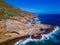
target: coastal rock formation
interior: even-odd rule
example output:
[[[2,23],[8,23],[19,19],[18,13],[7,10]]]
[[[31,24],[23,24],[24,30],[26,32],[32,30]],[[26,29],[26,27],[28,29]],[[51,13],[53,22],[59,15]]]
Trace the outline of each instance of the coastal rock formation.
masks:
[[[35,14],[31,14],[32,13],[26,12],[21,10],[22,9],[16,8],[6,3],[1,0],[0,0],[0,45],[4,44],[3,45],[9,45],[8,43],[6,43],[6,40],[7,42],[14,39],[14,40],[19,38],[19,39],[25,40],[26,38],[29,38],[31,36],[32,39],[40,39],[41,38],[41,34],[47,34],[53,31],[54,30],[55,26],[52,26],[52,25],[42,24],[39,21],[35,20],[36,17]],[[3,43],[1,44],[1,43]],[[12,45],[10,44],[10,45]],[[5,43],[4,43],[5,42]]]
[[[3,35],[0,38],[2,43],[3,41],[11,40],[11,39],[18,38],[18,37],[26,37],[29,38],[30,35],[32,39],[40,39],[41,38],[41,34],[47,34],[51,32],[54,30],[55,26],[52,26],[52,25],[42,24],[41,23],[39,24],[39,23],[35,23],[35,24],[24,23],[24,22],[21,22],[21,20],[15,20],[15,19],[12,19],[10,18],[10,19],[6,19],[4,21],[5,24],[4,25],[5,25],[5,31],[3,31]],[[28,20],[27,22],[29,22]],[[31,19],[34,20],[34,19]],[[27,17],[28,18],[28,17]],[[25,19],[26,20],[26,19]],[[28,36],[28,37],[27,37]],[[4,39],[4,40],[3,40]]]

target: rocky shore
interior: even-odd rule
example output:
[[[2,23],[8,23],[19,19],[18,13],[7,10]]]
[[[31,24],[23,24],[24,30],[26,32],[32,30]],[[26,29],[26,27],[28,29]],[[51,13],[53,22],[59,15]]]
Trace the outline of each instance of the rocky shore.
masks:
[[[17,8],[8,4],[8,3],[2,1],[4,0],[0,0],[0,45],[14,45],[17,41],[22,40],[24,40],[30,37],[30,35],[32,39],[40,39],[42,35],[43,34],[47,34],[51,32],[55,29],[55,26],[51,25],[43,24],[39,23],[41,22],[37,20],[36,15],[29,12],[24,11],[19,8]]]
[[[6,19],[2,22],[4,22],[4,26],[5,30],[1,32],[3,34],[0,34],[0,45],[12,45],[17,42],[17,41],[21,39],[24,40],[30,37],[30,35],[32,39],[40,39],[41,38],[41,34],[47,34],[53,31],[55,27],[55,26],[45,24],[41,24],[38,20],[34,19],[37,17],[34,15],[29,15],[31,16],[26,17],[28,16],[22,18],[16,17],[14,19],[14,17]]]

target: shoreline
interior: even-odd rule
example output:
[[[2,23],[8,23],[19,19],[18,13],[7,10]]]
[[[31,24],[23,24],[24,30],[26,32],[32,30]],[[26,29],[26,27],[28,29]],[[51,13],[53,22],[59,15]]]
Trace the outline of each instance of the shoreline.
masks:
[[[14,44],[20,40],[25,40],[29,37],[27,36],[22,36],[24,37],[20,37],[9,40],[5,41],[1,43],[0,44],[1,45],[16,45]]]
[[[0,42],[0,45],[12,45],[14,44],[17,42],[21,39],[24,40],[26,39],[29,38],[29,35],[31,35],[32,39],[40,39],[42,37],[41,34],[47,34],[50,33],[52,30],[54,30],[55,26],[52,26],[53,25],[41,24],[41,23],[37,23],[37,21],[36,20],[34,24],[29,24],[28,23],[26,24],[24,22],[26,22],[26,19],[27,21],[33,21],[35,17],[36,18],[36,16],[35,15],[31,15],[31,18],[28,18],[28,17],[23,18],[23,19],[21,18],[21,20],[20,21],[18,17],[16,18],[17,20],[15,20],[13,18],[12,19],[10,18],[10,19],[7,19],[5,20],[6,22],[5,23],[7,24],[5,26],[6,26],[6,31],[9,31],[9,32],[7,32],[7,34],[4,34],[5,35],[5,37],[7,36],[8,39],[4,38],[3,39],[6,39],[5,41]],[[15,25],[16,27],[14,27]],[[18,26],[20,27],[18,28]],[[12,29],[14,29],[14,31]],[[12,33],[11,31],[13,31]],[[11,38],[10,36],[12,36]],[[48,31],[46,32],[46,31]],[[17,18],[18,18],[18,19]],[[16,25],[17,25],[17,26]],[[13,27],[12,26],[13,26]],[[10,29],[9,29],[10,28]],[[4,37],[4,36],[3,37]]]

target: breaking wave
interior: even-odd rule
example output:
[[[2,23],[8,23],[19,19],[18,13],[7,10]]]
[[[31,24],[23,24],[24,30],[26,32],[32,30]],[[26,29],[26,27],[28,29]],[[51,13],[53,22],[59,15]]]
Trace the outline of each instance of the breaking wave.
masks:
[[[25,41],[19,40],[21,41],[19,41],[14,45],[60,45],[60,27],[58,26],[57,26],[54,31],[49,34],[45,35],[42,35],[42,38],[37,40],[38,39],[31,39],[31,37],[26,39]]]

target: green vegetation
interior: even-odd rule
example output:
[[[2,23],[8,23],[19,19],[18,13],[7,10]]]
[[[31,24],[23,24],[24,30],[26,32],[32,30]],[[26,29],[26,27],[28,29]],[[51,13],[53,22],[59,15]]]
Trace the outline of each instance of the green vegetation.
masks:
[[[1,0],[0,1],[0,20],[1,20],[11,17],[18,16],[22,17],[26,16],[30,14],[29,12],[23,11],[22,10],[12,6],[6,3]]]

